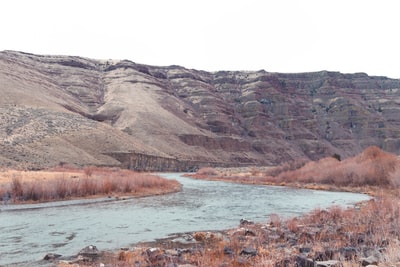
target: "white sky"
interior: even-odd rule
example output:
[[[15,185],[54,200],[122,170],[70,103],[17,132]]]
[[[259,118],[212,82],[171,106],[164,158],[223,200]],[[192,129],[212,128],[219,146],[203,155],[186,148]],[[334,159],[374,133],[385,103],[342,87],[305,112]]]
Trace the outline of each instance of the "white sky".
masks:
[[[98,59],[128,59],[138,63],[153,65],[179,65],[189,68],[211,71],[222,70],[257,70],[264,69],[271,72],[301,72],[327,70],[346,73],[365,72],[369,74],[400,78],[400,1],[394,0],[270,0],[198,0],[109,0],[1,0],[0,5],[0,50],[15,50],[39,54],[51,54],[74,55]]]

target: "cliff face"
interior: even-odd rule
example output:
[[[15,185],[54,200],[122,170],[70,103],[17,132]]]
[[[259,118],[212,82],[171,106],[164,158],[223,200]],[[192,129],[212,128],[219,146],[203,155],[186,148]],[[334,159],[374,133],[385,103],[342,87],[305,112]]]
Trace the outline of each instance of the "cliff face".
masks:
[[[351,74],[324,71],[312,73],[286,74],[261,71],[247,72],[231,71],[207,72],[187,69],[178,66],[160,67],[137,64],[131,61],[95,60],[77,57],[61,56],[42,56],[10,51],[0,52],[0,165],[33,168],[41,168],[65,162],[81,165],[93,164],[98,165],[123,166],[151,170],[182,170],[204,165],[273,164],[300,158],[316,159],[336,153],[344,157],[353,155],[370,145],[376,145],[388,151],[400,154],[400,81],[383,77],[370,77],[363,73]]]

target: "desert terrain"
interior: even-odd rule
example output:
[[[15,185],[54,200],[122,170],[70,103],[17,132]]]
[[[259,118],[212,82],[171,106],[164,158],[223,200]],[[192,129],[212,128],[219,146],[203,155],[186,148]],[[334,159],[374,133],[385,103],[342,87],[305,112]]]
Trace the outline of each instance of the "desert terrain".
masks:
[[[235,166],[274,165],[297,159],[315,160],[336,154],[344,158],[356,155],[369,146],[375,145],[389,152],[398,154],[400,149],[399,132],[400,80],[371,76],[363,73],[347,74],[327,71],[288,74],[260,71],[225,71],[211,72],[189,69],[179,66],[153,66],[135,63],[128,60],[100,60],[71,56],[37,55],[13,51],[1,51],[0,56],[0,152],[0,166],[25,169],[43,169],[66,163],[81,167],[90,165],[129,168],[135,170],[168,171],[190,171],[209,166],[231,167]]]
[[[178,182],[165,180],[148,172],[190,172],[193,178],[232,182],[367,193],[374,198],[347,209],[337,206],[288,219],[272,214],[269,223],[261,224],[243,220],[237,228],[220,231],[182,233],[185,242],[174,242],[169,239],[162,239],[115,251],[100,251],[94,246],[85,247],[76,257],[61,260],[51,253],[45,256],[46,263],[61,266],[319,266],[398,266],[400,261],[400,218],[399,203],[400,167],[398,156],[400,152],[400,80],[357,73],[349,74],[327,71],[304,73],[275,73],[264,71],[224,71],[210,72],[175,66],[152,66],[125,60],[99,60],[72,56],[38,55],[14,51],[1,51],[0,56],[0,194],[3,204],[47,202],[80,198],[108,197],[118,199],[122,197],[138,197],[176,192],[182,189]]]

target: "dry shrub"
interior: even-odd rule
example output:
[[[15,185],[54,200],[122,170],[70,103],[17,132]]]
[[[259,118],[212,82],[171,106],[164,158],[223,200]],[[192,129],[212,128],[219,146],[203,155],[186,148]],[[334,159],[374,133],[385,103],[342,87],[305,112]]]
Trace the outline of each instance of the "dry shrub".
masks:
[[[35,201],[45,198],[45,195],[40,185],[36,185],[32,183],[32,184],[27,185],[25,188],[24,198],[29,199]],[[47,196],[46,197],[47,199]]]
[[[8,192],[4,189],[6,188],[0,187],[0,200],[5,200],[2,198],[6,198],[8,194]]]
[[[279,215],[277,214],[270,214],[270,222],[271,226],[275,227],[279,227],[278,228],[282,226],[282,221]]]
[[[200,168],[197,172],[198,175],[215,176],[219,174],[217,170],[211,167],[204,167]]]
[[[80,181],[77,179],[73,179],[68,181],[68,196],[78,196],[80,193]]]
[[[256,266],[254,258],[247,258],[245,261],[245,256],[239,255],[243,249],[243,240],[239,237],[232,237],[232,236],[228,239],[216,239],[212,241],[204,243],[190,253],[185,254],[182,258],[184,262],[191,266],[226,266],[239,267]]]
[[[391,172],[390,177],[391,184],[395,186],[395,187],[399,187],[400,185],[400,164],[397,164],[393,172]]]
[[[95,180],[90,178],[85,178],[81,180],[80,185],[79,192],[81,196],[94,195],[97,193],[97,184]]]
[[[125,180],[124,184],[123,182],[123,187],[122,192],[124,193],[128,193],[132,192],[133,188],[132,184],[129,180]]]
[[[55,188],[56,194],[58,198],[63,199],[67,196],[68,187],[67,182],[65,178],[60,178],[55,181]]]
[[[300,168],[281,172],[274,178],[274,181],[312,183],[332,184],[338,186],[363,186],[367,185],[378,186],[383,186],[396,185],[400,184],[400,164],[397,156],[383,151],[376,146],[372,146],[365,149],[360,155],[340,161],[332,157],[328,157],[317,161],[309,162]],[[276,170],[271,173],[278,173]]]
[[[235,258],[235,257],[229,258],[231,259],[226,259],[224,251],[225,246],[224,242],[216,242],[218,243],[214,243],[212,247],[208,247],[208,249],[204,249],[201,253],[195,254],[193,254],[192,261],[194,263],[198,266],[239,266],[239,264]],[[243,264],[240,266],[249,266]]]
[[[300,223],[308,226],[317,225],[324,226],[324,231],[319,231],[318,237],[320,241],[324,241],[335,242],[344,246],[356,246],[364,244],[368,244],[379,247],[386,243],[389,239],[393,238],[397,239],[400,235],[400,208],[398,204],[397,199],[393,200],[388,197],[379,197],[365,203],[359,207],[345,210],[339,207],[333,207],[327,210],[317,209],[310,213],[300,218]]]
[[[11,189],[12,195],[14,199],[18,199],[22,197],[24,192],[23,190],[22,183],[21,179],[20,178],[14,177],[12,180]]]
[[[340,260],[340,265],[347,266],[361,266],[359,260],[369,248],[378,249],[382,252],[382,258],[379,265],[386,266],[394,266],[399,262],[400,234],[400,207],[397,200],[384,196],[379,196],[374,199],[352,208],[346,209],[336,206],[326,209],[317,209],[305,215],[284,221],[275,215],[271,215],[271,221],[275,225],[282,223],[282,227],[274,227],[255,224],[244,228],[234,229],[215,239],[212,233],[204,232],[197,232],[192,235],[199,242],[186,250],[190,253],[183,253],[177,258],[168,258],[170,265],[190,264],[198,266],[304,266],[298,259],[305,256],[315,262],[326,259]],[[120,252],[116,257],[120,262],[115,262],[114,266],[120,263],[136,264],[142,266],[166,266],[165,262],[151,262],[150,254],[146,253],[146,249],[135,251]],[[256,252],[255,256],[244,255],[242,251],[246,248],[253,248]],[[162,242],[160,251],[161,260],[165,259],[162,246],[170,244]],[[301,252],[299,248],[309,249],[310,252]]]
[[[378,185],[385,185],[390,184],[390,175],[395,171],[399,164],[399,161],[397,156],[393,154],[385,152],[381,150],[377,147],[373,146],[366,149],[364,151],[359,158],[361,162],[364,162],[364,165],[368,165],[370,168],[370,177],[368,177],[372,183],[376,183]]]
[[[326,158],[320,160],[316,162],[309,162],[300,168],[296,170],[286,171],[281,173],[276,179],[287,182],[297,182],[312,183],[316,182],[321,179],[328,182],[332,179],[330,175],[323,176],[324,171],[327,169],[334,169],[339,163],[338,161],[330,157]]]
[[[109,194],[114,191],[116,190],[117,186],[115,183],[114,184],[110,178],[105,178],[102,183],[102,192],[106,193],[104,194]]]
[[[264,173],[268,176],[277,176],[282,173],[290,171],[296,170],[304,166],[310,160],[302,159],[297,159],[299,160],[289,161],[291,162],[286,162],[276,167],[270,168]]]
[[[164,192],[171,192],[176,190],[180,187],[178,181],[164,179],[158,176],[144,173],[139,173],[127,170],[119,170],[104,168],[95,168],[93,167],[89,173],[87,169],[79,171],[87,176],[83,178],[65,178],[65,176],[51,180],[31,182],[24,182],[19,178],[14,178],[10,184],[5,186],[3,191],[10,191],[14,201],[43,201],[67,199],[75,197],[85,197],[93,195],[109,195],[113,193],[133,193],[139,195],[158,194]]]
[[[299,230],[299,226],[298,219],[296,217],[292,217],[294,218],[291,218],[286,221],[286,225],[290,232],[291,231],[293,233],[297,233]]]
[[[250,170],[250,174],[253,176],[258,176],[262,173],[261,172],[260,168],[255,167],[251,167]]]
[[[139,248],[141,249],[136,249],[133,251],[123,251],[123,250],[119,252],[116,260],[112,262],[110,266],[136,266],[135,262],[149,262],[149,260],[146,252],[144,248]]]

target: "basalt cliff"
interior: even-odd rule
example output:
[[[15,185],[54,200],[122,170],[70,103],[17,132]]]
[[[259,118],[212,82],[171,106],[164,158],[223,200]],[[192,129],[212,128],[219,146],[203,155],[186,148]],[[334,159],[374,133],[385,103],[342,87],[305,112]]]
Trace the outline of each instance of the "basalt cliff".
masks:
[[[400,154],[400,80],[383,77],[373,77],[363,73],[349,74],[326,71],[293,74],[275,73],[264,71],[228,71],[210,72],[188,69],[178,66],[161,67],[138,64],[128,60],[99,60],[70,56],[44,56],[12,51],[2,51],[0,57],[0,167],[43,168],[65,163],[81,166],[89,165],[118,166],[141,170],[161,170],[186,171],[205,166],[273,165],[302,158],[315,159],[336,154],[343,158],[357,154],[367,146],[376,145],[388,151]]]

